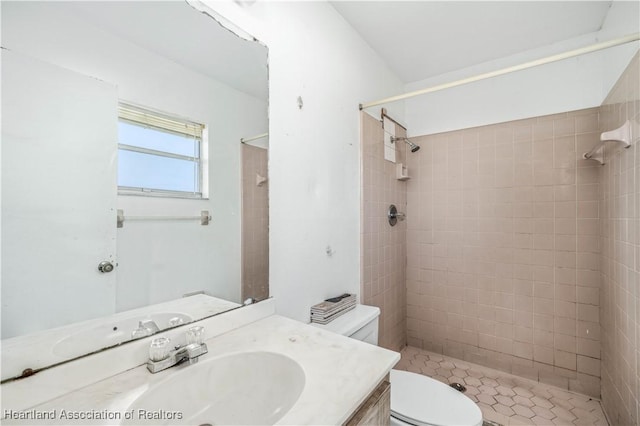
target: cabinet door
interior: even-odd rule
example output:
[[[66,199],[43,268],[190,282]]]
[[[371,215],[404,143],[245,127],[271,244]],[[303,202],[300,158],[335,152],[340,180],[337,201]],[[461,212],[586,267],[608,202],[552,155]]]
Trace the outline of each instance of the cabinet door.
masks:
[[[389,426],[390,422],[390,382],[384,379],[368,397],[365,401],[347,421],[344,426],[367,426],[371,425],[380,426]]]
[[[112,313],[115,301],[115,272],[103,273],[98,271],[99,263],[106,260],[115,264],[117,140],[117,92],[114,85],[3,49],[2,54],[2,139],[2,339]]]

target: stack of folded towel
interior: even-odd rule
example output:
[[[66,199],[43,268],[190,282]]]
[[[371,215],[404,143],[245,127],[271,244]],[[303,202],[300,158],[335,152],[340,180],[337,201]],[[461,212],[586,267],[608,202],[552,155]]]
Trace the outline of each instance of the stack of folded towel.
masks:
[[[311,323],[326,324],[345,313],[355,308],[356,302],[355,294],[350,294],[346,293],[340,296],[328,299],[311,307]]]

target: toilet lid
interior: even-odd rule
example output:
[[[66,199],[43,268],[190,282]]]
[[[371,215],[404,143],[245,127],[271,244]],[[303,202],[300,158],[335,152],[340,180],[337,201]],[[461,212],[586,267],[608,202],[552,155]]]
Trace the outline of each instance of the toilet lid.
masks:
[[[434,379],[414,373],[396,370],[391,370],[390,374],[391,390],[391,410],[392,416],[409,423],[416,425],[426,425],[443,426],[453,425],[464,426],[482,426],[482,412],[476,404],[462,393]]]

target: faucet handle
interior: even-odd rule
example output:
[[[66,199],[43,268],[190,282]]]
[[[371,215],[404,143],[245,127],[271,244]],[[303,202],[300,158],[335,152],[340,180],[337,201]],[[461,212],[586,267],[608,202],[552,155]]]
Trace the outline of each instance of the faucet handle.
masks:
[[[205,330],[203,326],[192,326],[187,330],[186,337],[186,344],[188,345],[194,343],[199,345],[203,344],[204,338],[204,330]]]
[[[153,338],[150,344],[149,351],[149,359],[152,361],[161,361],[169,357],[171,349],[171,343],[170,338],[164,337]]]

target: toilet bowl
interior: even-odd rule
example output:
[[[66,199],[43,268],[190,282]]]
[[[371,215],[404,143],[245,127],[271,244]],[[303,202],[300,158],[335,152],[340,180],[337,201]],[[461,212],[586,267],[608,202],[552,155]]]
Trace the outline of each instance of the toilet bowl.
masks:
[[[462,393],[436,380],[419,374],[397,370],[391,370],[390,374],[391,392],[391,415],[390,424],[398,426],[482,426],[482,412],[476,404]],[[325,325],[315,324],[311,325],[369,343],[377,345],[378,341],[378,320],[380,312],[379,308],[365,305],[358,305],[353,310]]]

